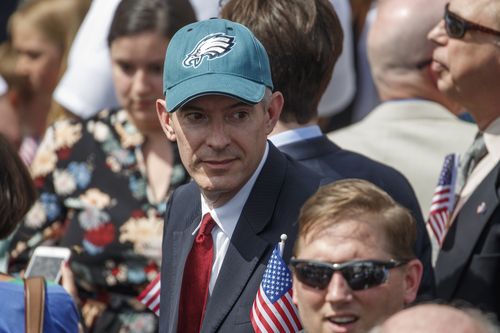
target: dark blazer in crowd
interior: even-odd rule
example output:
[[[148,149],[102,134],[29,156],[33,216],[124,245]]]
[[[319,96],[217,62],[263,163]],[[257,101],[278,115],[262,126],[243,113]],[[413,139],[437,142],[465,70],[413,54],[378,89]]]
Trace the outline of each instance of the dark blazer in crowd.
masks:
[[[393,197],[397,202],[411,211],[417,222],[417,241],[415,245],[415,254],[423,262],[424,270],[418,296],[420,300],[435,298],[435,283],[431,260],[432,249],[420,208],[412,187],[404,176],[396,170],[388,166],[370,159],[363,155],[342,149],[324,136],[321,136],[284,145],[279,147],[281,151],[318,173],[325,176],[331,173],[339,174],[344,178],[357,178],[369,181],[380,187]]]
[[[446,236],[436,264],[436,272],[437,294],[438,298],[448,301],[459,299],[464,300],[485,311],[494,313],[500,320],[500,162],[494,168],[474,191],[461,209],[451,226]]]
[[[201,332],[253,333],[250,317],[251,308],[259,287],[266,265],[274,247],[279,242],[281,234],[286,234],[288,238],[284,251],[283,257],[288,263],[297,234],[297,218],[300,207],[316,190],[322,183],[322,177],[289,158],[269,143],[269,153],[267,159],[245,204],[233,234],[213,291],[208,300],[202,325]],[[184,264],[192,246],[194,238],[193,232],[201,220],[201,205],[200,192],[196,183],[192,182],[175,190],[168,203],[165,219],[161,281],[160,333],[177,333],[178,306],[181,289]],[[332,176],[328,180],[339,180],[339,176]]]

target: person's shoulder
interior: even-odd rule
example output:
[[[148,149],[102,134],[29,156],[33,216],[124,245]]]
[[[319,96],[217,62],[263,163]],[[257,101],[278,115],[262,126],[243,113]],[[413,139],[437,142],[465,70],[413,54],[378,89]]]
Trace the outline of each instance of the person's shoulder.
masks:
[[[48,282],[46,284],[46,304],[50,319],[46,319],[45,329],[47,329],[48,324],[51,332],[77,332],[78,330],[79,315],[75,304],[72,298],[62,286]]]
[[[176,188],[170,196],[167,205],[174,206],[178,203],[184,210],[186,202],[193,202],[195,199],[200,197],[200,190],[197,184],[192,180]]]
[[[75,306],[72,298],[65,289],[61,286],[57,284],[50,282],[46,282],[46,286],[47,298],[50,303],[57,303],[58,306],[65,306],[69,308],[74,308]]]

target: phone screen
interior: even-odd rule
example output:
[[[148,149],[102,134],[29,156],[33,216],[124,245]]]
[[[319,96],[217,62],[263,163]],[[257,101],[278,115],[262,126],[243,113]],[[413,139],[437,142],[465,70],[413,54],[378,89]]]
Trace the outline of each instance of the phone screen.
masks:
[[[29,277],[36,276],[42,276],[46,279],[52,281],[59,282],[55,280],[57,279],[61,264],[64,260],[64,258],[53,257],[41,256],[34,256],[31,268],[29,271]]]

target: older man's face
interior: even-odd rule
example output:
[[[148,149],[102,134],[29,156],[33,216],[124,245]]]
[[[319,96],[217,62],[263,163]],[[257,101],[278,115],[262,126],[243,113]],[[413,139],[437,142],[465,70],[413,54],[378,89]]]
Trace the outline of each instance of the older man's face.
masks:
[[[434,61],[431,68],[436,74],[439,89],[463,105],[471,107],[469,111],[474,112],[473,107],[475,99],[484,99],[483,91],[497,90],[498,82],[500,75],[500,37],[481,31],[469,30],[460,38],[453,38],[448,35],[445,28],[445,21],[441,20],[439,24],[430,32],[428,37],[437,44],[433,57]],[[452,15],[500,32],[500,3],[495,0],[451,0],[448,8]]]
[[[334,273],[328,286],[324,289],[316,289],[300,281],[294,269],[293,292],[294,302],[298,307],[300,317],[306,332],[324,333],[328,332],[357,333],[367,332],[369,329],[401,309],[407,304],[414,300],[420,279],[420,274],[413,270],[414,265],[421,265],[416,259],[407,264],[400,267],[390,269],[388,279],[385,283],[362,290],[353,290],[339,271]],[[323,231],[312,239],[306,239],[300,238],[297,250],[297,259],[322,261],[332,263],[342,263],[355,260],[377,260],[388,261],[395,258],[384,249],[387,239],[381,230],[373,225],[355,220],[348,220]]]
[[[172,140],[177,141],[182,162],[209,202],[215,207],[222,205],[234,196],[249,179],[256,169],[262,158],[265,148],[267,136],[273,129],[279,117],[281,109],[281,104],[275,102],[276,97],[282,101],[281,93],[274,93],[267,107],[263,102],[251,106],[231,97],[219,95],[202,96],[191,101],[172,114],[160,112],[160,119],[163,123],[166,134]]]

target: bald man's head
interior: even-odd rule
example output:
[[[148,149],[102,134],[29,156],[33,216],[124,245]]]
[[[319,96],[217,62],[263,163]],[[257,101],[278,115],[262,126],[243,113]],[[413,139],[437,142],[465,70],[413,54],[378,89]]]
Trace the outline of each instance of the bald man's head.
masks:
[[[448,0],[380,0],[377,4],[377,15],[372,25],[368,38],[368,55],[374,80],[382,100],[401,98],[421,98],[433,100],[449,107],[446,102],[441,101],[441,94],[437,96],[438,93],[435,82],[429,70],[434,44],[427,39],[427,33],[443,18],[444,8]]]
[[[498,328],[490,320],[490,319],[476,310],[468,309],[459,309],[448,305],[432,304],[422,304],[404,310],[397,313],[384,322],[382,326],[372,330],[372,333],[440,333],[444,332],[463,333],[499,333]]]

